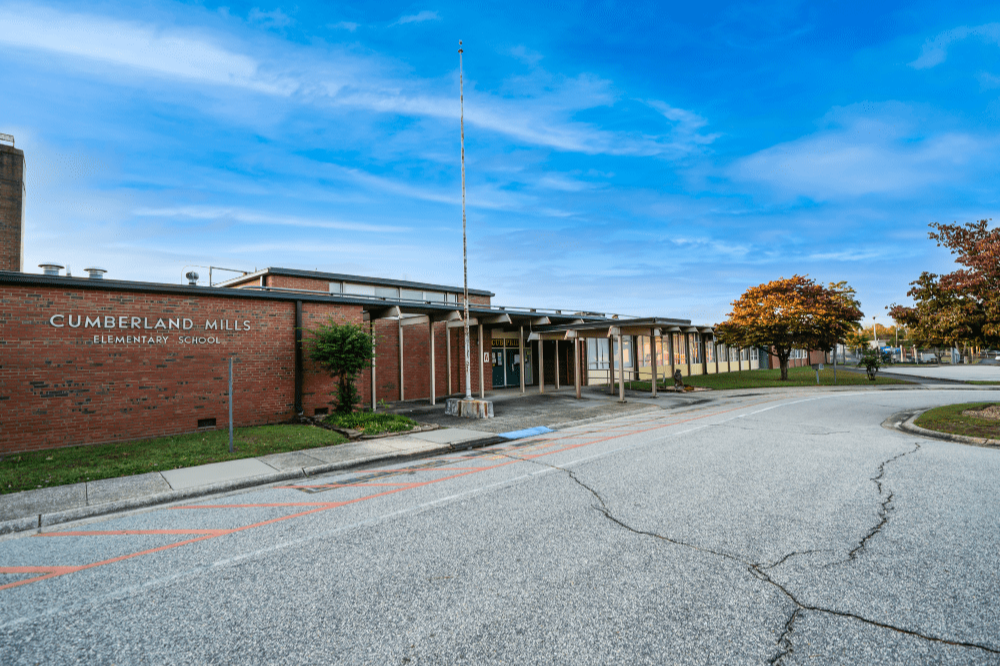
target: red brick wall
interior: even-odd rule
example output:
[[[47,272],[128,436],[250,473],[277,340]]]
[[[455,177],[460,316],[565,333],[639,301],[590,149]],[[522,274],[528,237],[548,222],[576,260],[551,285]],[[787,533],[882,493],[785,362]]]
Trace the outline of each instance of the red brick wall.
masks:
[[[215,418],[217,427],[228,427],[228,358],[235,354],[234,423],[239,426],[280,422],[294,417],[294,302],[232,297],[174,295],[62,287],[2,285],[0,295],[0,453],[151,437],[197,430],[198,419]],[[304,353],[303,403],[307,414],[328,402],[333,380],[317,371]],[[343,320],[361,322],[361,307],[330,304],[302,303],[305,326],[331,315]],[[205,329],[206,320],[229,322],[230,330],[249,322],[249,330],[218,331]],[[167,327],[171,320],[191,319],[191,328],[155,329],[160,318]],[[137,342],[101,343],[101,336],[138,336]],[[86,328],[86,317],[100,318],[102,326]],[[51,315],[62,314],[61,329],[50,324]],[[158,335],[166,340],[149,344],[140,337]],[[203,344],[182,343],[182,339],[205,338]],[[128,329],[119,328],[119,316],[127,316]],[[104,328],[108,316],[115,317],[115,328]],[[144,318],[135,329],[131,317]]]
[[[22,265],[24,188],[24,157],[23,152],[10,146],[0,145],[0,270],[20,272],[24,270]]]
[[[234,290],[231,296],[146,293],[89,288],[84,284],[78,287],[0,285],[0,453],[145,438],[195,431],[199,419],[215,418],[217,428],[228,427],[228,358],[234,355],[234,424],[240,426],[282,422],[294,418],[295,380],[295,301],[255,299]],[[306,416],[331,406],[336,381],[310,359],[308,352],[308,330],[332,318],[336,321],[360,324],[367,328],[361,306],[302,301],[302,322],[304,330],[302,408]],[[398,327],[396,320],[375,320],[377,400],[399,401]],[[404,327],[406,400],[429,398],[428,325]],[[436,394],[443,399],[447,393],[446,326],[435,323]],[[464,364],[461,329],[451,329],[453,392],[463,392]],[[359,374],[357,385],[364,405],[371,403],[371,372],[368,367]],[[479,375],[477,329],[472,328],[472,391],[478,392]],[[491,390],[491,375],[487,367],[485,388]],[[218,322],[218,329],[206,329],[206,321]]]
[[[809,351],[808,358],[793,359],[789,359],[788,364],[788,368],[793,368],[825,363],[826,353],[822,351]],[[770,369],[776,369],[780,368],[780,362],[777,356],[773,354],[769,354]]]
[[[311,360],[309,353],[309,331],[332,320],[339,324],[351,324],[364,325],[364,330],[368,330],[367,323],[363,323],[363,315],[361,307],[310,302],[302,302],[303,350],[303,373],[302,406],[304,415],[316,415],[316,408],[326,408],[331,412],[333,407],[332,403],[335,399],[337,381],[323,368]],[[366,370],[359,374],[356,384],[362,403],[370,403],[370,371]],[[294,355],[294,346],[289,342],[289,349]],[[293,340],[294,332],[290,331],[288,340]]]
[[[329,293],[329,281],[311,278],[307,278],[277,275],[266,275],[266,286],[287,289],[295,289],[324,292]]]

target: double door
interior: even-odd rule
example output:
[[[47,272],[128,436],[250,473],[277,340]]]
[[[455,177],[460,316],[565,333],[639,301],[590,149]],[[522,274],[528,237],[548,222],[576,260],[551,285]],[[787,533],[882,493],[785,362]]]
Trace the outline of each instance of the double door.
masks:
[[[525,345],[525,363],[522,364],[517,340],[506,339],[502,340],[493,340],[491,353],[493,388],[520,386],[522,368],[525,368],[525,384],[530,384],[532,380],[531,365],[531,353],[529,347]]]

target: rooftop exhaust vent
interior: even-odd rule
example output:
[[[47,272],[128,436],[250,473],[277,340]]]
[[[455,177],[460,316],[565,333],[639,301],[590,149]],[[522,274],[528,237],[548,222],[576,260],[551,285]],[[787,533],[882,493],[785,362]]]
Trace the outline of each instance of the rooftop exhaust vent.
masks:
[[[107,272],[107,270],[99,267],[92,267],[83,269],[87,272],[89,279],[103,279],[103,275]]]
[[[45,262],[38,265],[43,269],[43,274],[51,276],[59,276],[61,271],[64,267],[63,265],[53,262]]]
[[[189,285],[196,286],[199,278],[199,274],[193,271],[189,271],[185,276],[189,282]]]

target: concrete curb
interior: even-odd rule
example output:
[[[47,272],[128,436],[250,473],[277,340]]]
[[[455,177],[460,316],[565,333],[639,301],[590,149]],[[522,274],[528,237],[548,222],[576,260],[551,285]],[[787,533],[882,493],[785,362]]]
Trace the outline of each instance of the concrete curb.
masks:
[[[122,512],[140,509],[252,487],[262,486],[382,463],[393,462],[402,462],[493,445],[507,441],[497,436],[489,436],[481,439],[409,453],[387,454],[360,458],[343,462],[326,464],[233,480],[180,490],[160,493],[108,503],[80,507],[7,520],[0,522],[0,536],[40,529],[51,526]]]
[[[1000,440],[997,440],[952,434],[926,429],[918,426],[913,422],[925,412],[934,408],[929,408],[915,413],[903,422],[896,423],[895,426],[900,431],[923,437],[989,448],[1000,448]]]

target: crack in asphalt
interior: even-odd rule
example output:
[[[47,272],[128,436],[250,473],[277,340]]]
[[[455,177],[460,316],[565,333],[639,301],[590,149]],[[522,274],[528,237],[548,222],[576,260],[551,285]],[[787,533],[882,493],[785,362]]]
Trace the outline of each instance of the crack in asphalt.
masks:
[[[879,520],[849,553],[847,558],[831,565],[840,564],[854,560],[859,552],[864,549],[868,541],[877,535],[888,522],[894,496],[894,492],[889,491],[882,502],[878,512]],[[883,496],[883,486],[882,481],[885,474],[885,467],[899,459],[915,453],[920,450],[920,444],[915,442],[915,448],[910,451],[901,453],[881,463],[878,470],[878,474],[870,479],[875,483],[879,496]]]
[[[771,565],[752,562],[738,555],[697,545],[653,532],[636,529],[614,515],[601,495],[593,488],[578,478],[574,471],[552,464],[503,453],[505,457],[561,471],[595,498],[600,506],[591,506],[613,523],[635,534],[655,538],[675,545],[718,556],[744,565],[753,577],[776,588],[795,605],[777,641],[778,651],[768,664],[776,665],[794,651],[791,638],[794,630],[794,623],[801,611],[818,612],[851,619],[870,625],[928,641],[959,647],[979,649],[995,655],[1000,655],[1000,649],[972,642],[965,642],[937,637],[864,617],[853,613],[807,604],[799,600],[784,586],[770,577],[766,570],[776,567],[795,556],[826,551],[822,550],[795,551],[785,555]],[[867,534],[842,563],[851,562],[854,555],[863,548],[867,541],[876,535],[887,522],[892,497],[892,493],[882,504],[879,523]],[[918,442],[914,450],[901,453],[882,462],[879,466],[879,474],[870,479],[875,482],[880,495],[886,465],[921,449]]]
[[[993,654],[1000,655],[1000,650],[980,644],[946,639],[925,634],[920,632],[870,619],[853,613],[806,604],[797,599],[787,588],[774,580],[758,564],[750,564],[750,571],[756,578],[775,587],[779,590],[801,610],[825,613],[855,620],[881,628],[897,632],[929,641],[967,648],[976,648]],[[786,622],[786,629],[790,626]]]
[[[794,652],[793,646],[791,640],[791,635],[793,631],[795,619],[802,610],[801,607],[796,607],[786,621],[784,629],[777,642],[778,649],[778,653],[769,660],[768,664],[773,665],[778,665],[788,655]]]

